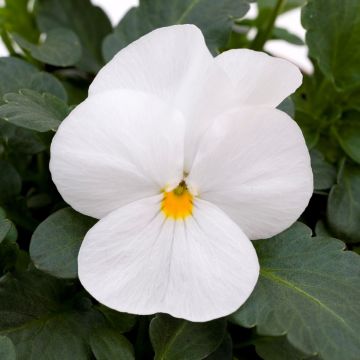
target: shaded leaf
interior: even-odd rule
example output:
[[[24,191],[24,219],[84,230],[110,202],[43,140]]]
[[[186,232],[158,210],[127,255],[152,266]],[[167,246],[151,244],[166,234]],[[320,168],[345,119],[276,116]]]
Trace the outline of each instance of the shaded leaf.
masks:
[[[155,351],[155,360],[184,360],[182,359],[193,360],[202,359],[215,351],[221,343],[225,334],[226,321],[222,319],[204,323],[195,323],[180,319],[177,319],[170,316],[161,314],[156,316],[150,323],[150,336],[153,347]]]
[[[19,253],[19,248],[16,242],[17,236],[17,231],[14,225],[8,219],[0,220],[0,276],[7,272],[11,270],[15,267]]]
[[[317,144],[319,140],[320,132],[318,125],[316,121],[313,117],[306,113],[297,110],[296,114],[295,119],[302,131],[308,148],[311,149]]]
[[[69,207],[58,211],[50,216],[37,227],[32,237],[30,247],[30,255],[36,267],[54,276],[62,278],[77,278],[77,258],[80,246],[88,230],[97,222],[93,219],[78,213]]]
[[[351,159],[360,164],[360,112],[354,111],[345,114],[338,128],[334,129],[334,132],[342,148]]]
[[[19,155],[24,154],[35,154],[40,152],[46,149],[45,145],[41,138],[39,137],[37,132],[23,128],[21,128],[2,119],[0,119],[0,137],[2,137],[5,144],[10,155],[13,154]]]
[[[208,46],[213,53],[219,53],[218,49],[226,44],[230,33],[233,22],[232,18],[240,18],[244,16],[249,9],[249,3],[245,0],[226,0],[222,1],[204,0],[177,0],[173,1],[161,0],[141,0],[139,8],[134,8],[129,11],[116,28],[113,34],[109,35],[104,41],[103,50],[104,57],[108,61],[120,50],[143,35],[157,28],[177,24],[195,24],[201,29],[205,37]]]
[[[289,11],[302,6],[305,5],[305,4],[307,0],[287,0],[281,10],[282,13]],[[267,8],[273,9],[275,7],[277,0],[257,0],[258,5],[260,9],[261,10]]]
[[[33,271],[14,275],[8,274],[0,278],[0,333],[8,336],[14,343],[18,359],[37,359],[60,360],[69,359],[88,360],[90,356],[89,338],[96,328],[107,328],[107,323],[101,313],[96,310],[88,298],[74,292],[74,287],[68,283],[51,277],[37,271]]]
[[[0,85],[0,104],[3,96],[7,93],[17,92],[18,90],[26,88],[36,90],[41,93],[46,92],[50,93],[65,101],[66,101],[66,91],[60,82],[53,76],[47,73],[41,72],[34,66],[20,59],[12,57],[4,57],[0,59],[0,76],[1,80]]]
[[[332,232],[339,238],[347,242],[360,242],[360,170],[359,166],[355,166],[348,164],[343,164],[340,169],[337,180],[337,184],[333,186],[330,192],[327,205],[327,222]]]
[[[5,360],[16,360],[16,354],[14,346],[11,340],[8,338],[4,336],[0,336],[0,359]]]
[[[210,355],[205,358],[207,360],[232,360],[233,358],[233,349],[232,342],[231,338],[229,334],[226,334],[222,342],[218,348]]]
[[[82,56],[77,65],[80,69],[90,72],[97,72],[103,64],[103,60],[101,52],[101,46],[103,38],[112,30],[111,24],[108,18],[102,9],[91,4],[90,0],[37,0],[35,10],[37,20],[40,30],[46,33],[57,28],[66,28],[74,32],[79,38],[82,48]]]
[[[13,198],[20,193],[21,189],[21,178],[16,169],[10,163],[0,159],[0,203],[6,202]]]
[[[32,76],[30,84],[26,87],[30,89],[35,90],[41,93],[49,93],[57,97],[67,103],[67,94],[65,89],[61,82],[55,77],[48,73],[44,72],[39,72]]]
[[[322,72],[332,79],[339,88],[346,89],[352,88],[360,83],[360,2],[357,0],[309,0],[302,13],[302,23],[307,31],[306,36],[306,40],[310,53],[311,57],[316,59]]]
[[[295,34],[288,31],[287,29],[283,28],[275,27],[272,32],[272,39],[281,40],[283,40],[289,43],[296,45],[304,45],[304,41],[298,36]]]
[[[328,189],[332,187],[336,180],[336,170],[334,166],[325,160],[325,159],[321,152],[315,149],[310,152],[311,158],[311,164],[313,172],[314,178],[314,190],[324,190]]]
[[[316,223],[315,230],[315,234],[318,236],[322,236],[331,237],[333,236],[328,228],[327,224],[322,220],[320,220]]]
[[[11,57],[7,57],[3,58],[0,58],[0,75],[1,79],[0,86],[0,98],[2,98],[4,94],[17,91],[22,88],[26,88],[31,82],[34,74],[39,72],[36,67],[20,59],[15,58]]]
[[[27,50],[33,58],[47,64],[64,67],[76,64],[81,59],[81,45],[77,36],[74,32],[65,28],[57,28],[49,31],[46,35],[46,39],[38,44],[31,43],[21,36],[17,34],[13,34],[13,38],[21,48]]]
[[[264,360],[301,360],[308,359],[315,360],[320,360],[319,356],[313,355],[315,356],[305,354],[290,344],[287,340],[285,336],[280,337],[270,337],[260,338],[255,344],[257,354]]]
[[[1,219],[0,222],[0,244],[1,244],[3,240],[4,240],[10,231],[12,226],[12,224],[9,220],[5,219]]]
[[[47,93],[41,94],[35,91],[25,89],[17,93],[10,93],[5,95],[4,98],[5,104],[0,107],[0,117],[18,126],[37,131],[44,132],[57,129],[61,122],[69,113],[69,108],[63,101],[52,95]]]
[[[294,104],[291,98],[292,97],[288,97],[280,103],[277,108],[280,110],[284,111],[286,113],[291,117],[293,118],[295,114]]]
[[[3,7],[0,8],[0,29],[11,33],[15,32],[23,36],[27,39],[31,41],[35,41],[38,37],[39,33],[37,29],[33,15],[29,10],[28,6],[29,2],[28,0],[5,0]]]
[[[104,316],[107,320],[110,325],[119,333],[121,333],[126,332],[133,328],[136,322],[136,315],[125,313],[121,313],[119,312],[106,307],[104,305],[100,305],[99,304],[98,309]]]
[[[131,343],[123,336],[114,330],[112,329],[106,329],[98,328],[91,334],[90,339],[90,343],[91,349],[94,355],[97,360],[111,360],[116,359],[127,360],[131,360],[135,359],[134,354]]]
[[[239,325],[250,327],[256,326],[258,333],[266,335],[279,336],[287,334],[287,340],[294,346],[306,354],[313,354],[317,353],[323,358],[331,360],[345,359],[350,360],[356,360],[360,351],[360,339],[358,335],[360,330],[360,304],[358,300],[360,293],[358,282],[360,274],[360,258],[356,253],[344,251],[344,244],[339,240],[323,237],[311,238],[311,230],[302,223],[297,223],[289,229],[271,239],[253,241],[260,261],[260,277],[254,291],[248,300],[237,312],[232,315],[232,320]]]

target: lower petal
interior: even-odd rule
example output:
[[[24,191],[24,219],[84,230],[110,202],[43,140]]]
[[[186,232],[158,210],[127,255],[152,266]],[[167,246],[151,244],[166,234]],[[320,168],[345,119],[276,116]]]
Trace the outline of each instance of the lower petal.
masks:
[[[207,321],[230,314],[240,307],[250,295],[257,281],[259,270],[258,260],[252,244],[236,224],[214,205],[202,200],[196,200],[193,214],[182,221],[175,221],[165,217],[160,208],[161,196],[155,196],[128,205],[110,214],[98,222],[87,234],[79,252],[79,278],[86,289],[99,301],[109,307],[119,311],[140,314],[152,314],[158,312],[168,313],[174,316],[192,321]]]

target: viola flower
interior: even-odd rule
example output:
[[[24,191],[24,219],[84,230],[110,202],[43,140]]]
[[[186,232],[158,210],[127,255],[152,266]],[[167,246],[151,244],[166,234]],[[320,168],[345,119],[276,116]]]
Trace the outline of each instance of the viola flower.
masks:
[[[140,314],[162,312],[193,321],[206,321],[227,315],[238,309],[250,295],[258,279],[259,263],[251,240],[270,237],[289,227],[305,209],[312,193],[313,180],[309,156],[302,133],[296,123],[276,106],[301,84],[302,77],[298,69],[289,62],[262,53],[244,49],[228,51],[214,58],[207,49],[201,31],[193,25],[178,25],[155,30],[122,50],[99,73],[90,87],[89,97],[64,120],[53,140],[50,167],[53,179],[63,197],[75,210],[101,220],[86,234],[79,253],[78,264],[80,281],[92,296],[105,305],[119,311]]]

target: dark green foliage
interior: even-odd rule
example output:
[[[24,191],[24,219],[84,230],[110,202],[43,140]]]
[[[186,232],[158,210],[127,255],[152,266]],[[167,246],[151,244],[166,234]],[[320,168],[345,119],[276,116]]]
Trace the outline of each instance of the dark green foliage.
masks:
[[[202,359],[214,352],[220,345],[225,334],[225,328],[226,324],[225,320],[217,320],[205,323],[192,323],[184,320],[172,318],[170,315],[158,315],[151,321],[150,328],[150,336],[152,344],[154,348],[156,360],[180,360],[185,358],[191,360]]]
[[[230,32],[232,22],[231,17],[236,18],[240,18],[244,16],[249,9],[248,0],[227,0],[223,1],[203,0],[141,0],[140,7],[131,9],[115,29],[114,33],[108,36],[105,40],[103,48],[104,58],[109,60],[121,49],[141,36],[157,28],[175,24],[184,24],[191,23],[197,25],[203,32],[209,47],[213,53],[217,53],[219,48],[223,46],[226,42]]]
[[[69,208],[65,208],[58,211],[50,216],[37,227],[32,237],[30,248],[30,255],[36,267],[42,270],[60,278],[77,278],[77,256],[82,241],[87,231],[95,224],[95,220],[82,215]]]
[[[311,238],[311,229],[300,223],[296,223],[293,227],[269,240],[263,240],[254,242],[260,261],[260,278],[254,291],[246,303],[232,317],[234,322],[247,327],[257,326],[257,331],[261,334],[279,336],[285,334],[290,343],[307,354],[319,353],[322,358],[335,360],[345,358],[355,360],[360,352],[360,339],[357,334],[360,330],[360,305],[358,301],[360,290],[357,285],[360,274],[360,257],[354,253],[344,251],[345,246],[341,241],[325,237]]]

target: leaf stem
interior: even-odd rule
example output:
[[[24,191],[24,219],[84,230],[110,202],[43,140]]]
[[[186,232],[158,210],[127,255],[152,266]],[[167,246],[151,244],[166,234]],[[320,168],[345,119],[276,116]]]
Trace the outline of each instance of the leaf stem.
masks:
[[[12,42],[6,30],[3,30],[1,33],[1,38],[5,46],[9,52],[10,55],[13,56],[17,54],[12,44]]]
[[[264,45],[271,35],[276,19],[279,14],[284,6],[286,2],[286,0],[277,0],[277,2],[271,14],[270,14],[268,22],[264,28],[265,29],[259,29],[257,34],[251,45],[251,49],[256,50],[262,50],[264,46]]]

